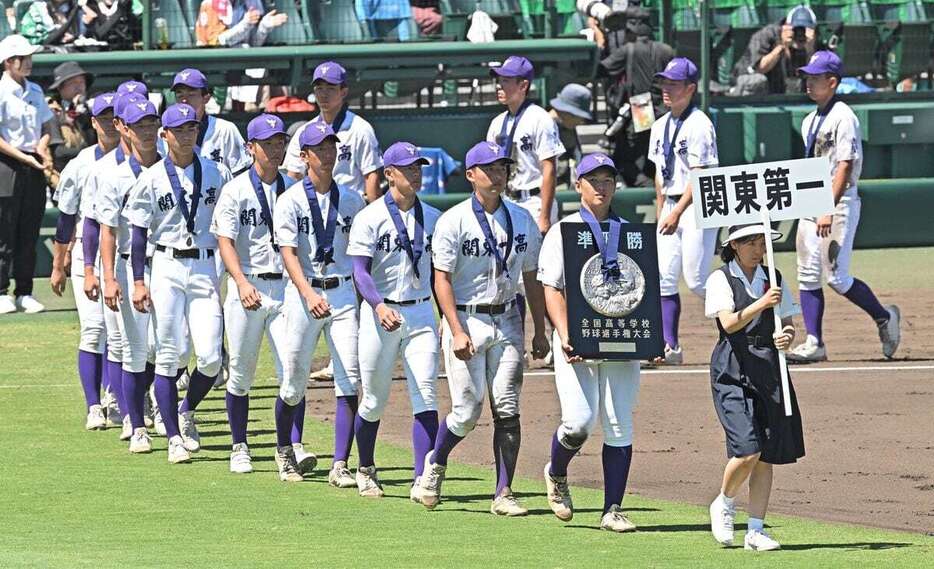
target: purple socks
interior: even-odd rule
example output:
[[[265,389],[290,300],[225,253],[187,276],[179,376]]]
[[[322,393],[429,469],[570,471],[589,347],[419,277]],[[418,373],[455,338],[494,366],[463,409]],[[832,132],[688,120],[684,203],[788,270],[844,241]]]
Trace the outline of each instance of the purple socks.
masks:
[[[378,421],[373,422],[363,419],[360,415],[356,415],[354,423],[359,459],[359,467],[366,467],[374,466],[375,462],[375,445],[380,422]]]
[[[852,287],[843,295],[849,300],[864,311],[878,323],[884,322],[888,320],[890,316],[889,312],[882,306],[873,292],[865,282],[855,278]]]
[[[604,513],[608,512],[612,505],[621,505],[626,489],[632,457],[632,446],[620,447],[614,447],[603,444],[602,458],[604,477]]]
[[[247,429],[249,410],[249,395],[239,396],[226,391],[225,402],[232,439],[233,444],[247,443]]]
[[[348,460],[354,437],[354,418],[356,414],[358,403],[358,398],[355,394],[354,396],[338,396],[336,402],[335,425],[334,462],[342,461],[346,462]]]
[[[123,384],[123,374],[121,362],[113,362],[109,360],[105,360],[106,373],[110,383],[110,390],[113,394],[117,402],[121,416],[125,416],[128,412],[128,405]]]
[[[200,403],[212,389],[216,376],[210,377],[203,374],[197,368],[191,375],[186,396],[179,409],[179,413],[194,411]]]
[[[673,348],[678,346],[678,342],[679,322],[681,310],[681,302],[679,293],[668,296],[661,296],[661,305],[663,329],[663,334],[666,344]]]
[[[157,373],[154,377],[155,395],[158,406],[161,411],[161,415],[166,428],[166,435],[168,439],[180,435],[178,420],[178,414],[169,410],[175,410],[178,406],[178,392],[175,376],[169,377]]]
[[[130,372],[123,369],[122,377],[124,396],[127,402],[127,412],[130,417],[132,427],[136,429],[145,427],[144,418],[144,403],[151,382],[147,371],[137,372]]]
[[[453,449],[463,438],[455,434],[448,429],[445,417],[438,428],[438,434],[435,439],[435,441],[432,458],[432,462],[439,465],[446,466],[448,461],[448,456]]]
[[[299,403],[295,407],[293,418],[293,423],[291,429],[291,443],[302,443],[305,411],[306,407],[306,399],[303,397]]]
[[[424,411],[413,416],[412,432],[414,471],[414,477],[416,478],[422,475],[424,467],[424,458],[431,449],[436,438],[439,428],[437,411]]]
[[[287,405],[280,397],[277,396],[275,406],[275,420],[276,426],[277,446],[281,447],[290,446],[294,440],[291,437],[293,432],[295,416],[297,409],[304,408],[304,397],[298,405]]]
[[[800,290],[800,301],[802,310],[802,314],[807,334],[818,339],[818,344],[822,346],[822,322],[825,304],[824,291],[820,288],[815,290]]]
[[[561,444],[556,431],[552,438],[551,453],[551,459],[550,474],[553,476],[567,476],[567,469],[569,464],[573,458],[579,451],[579,449],[568,449]]]
[[[103,355],[80,350],[78,352],[78,371],[87,406],[100,405],[100,394],[102,383],[102,367]]]

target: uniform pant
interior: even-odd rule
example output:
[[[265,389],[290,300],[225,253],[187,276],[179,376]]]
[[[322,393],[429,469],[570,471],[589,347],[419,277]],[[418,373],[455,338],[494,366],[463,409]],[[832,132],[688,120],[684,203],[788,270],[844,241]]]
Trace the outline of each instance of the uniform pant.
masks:
[[[8,294],[11,276],[16,282],[14,296],[32,295],[33,289],[33,277],[36,265],[36,247],[46,202],[46,181],[42,172],[8,158],[4,157],[0,173],[13,178],[11,192],[0,191],[0,254],[0,294]],[[8,180],[0,181],[0,190],[4,189],[12,181]]]
[[[366,421],[375,422],[381,419],[390,395],[393,369],[397,359],[401,354],[413,416],[428,411],[437,411],[436,382],[439,364],[438,329],[431,300],[408,306],[387,305],[399,312],[404,322],[394,331],[388,332],[379,323],[374,311],[367,302],[363,304],[360,311],[359,360],[363,397],[357,413]]]
[[[442,327],[442,343],[453,411],[446,418],[447,428],[455,435],[463,437],[474,428],[481,414],[485,395],[489,392],[494,419],[502,419],[519,416],[519,402],[523,376],[524,337],[522,323],[518,309],[512,309],[501,315],[468,314],[463,311],[457,311],[460,324],[472,340],[476,353],[466,362],[455,357],[452,347],[453,338],[446,320]]]
[[[286,343],[286,318],[283,311],[286,283],[285,279],[267,280],[247,276],[248,282],[255,287],[261,298],[261,306],[256,310],[246,310],[240,300],[238,286],[232,277],[228,279],[227,295],[224,304],[224,314],[229,360],[227,383],[227,391],[236,396],[247,396],[254,382],[259,352],[264,332],[270,346],[277,378],[283,378],[283,367],[280,355]]]
[[[334,386],[337,397],[356,396],[360,380],[357,348],[358,332],[357,297],[352,281],[348,279],[337,287],[329,290],[314,289],[331,305],[331,315],[318,320],[312,315],[297,288],[290,282],[286,285],[284,307],[286,318],[287,339],[283,353],[283,381],[280,391],[280,398],[289,405],[297,405],[304,395],[308,380],[312,359],[320,334],[324,333],[334,369]]]
[[[123,293],[116,316],[122,341],[122,358],[124,371],[137,373],[145,371],[147,361],[154,360],[154,352],[153,335],[151,331],[151,320],[149,312],[140,312],[133,306],[132,299],[134,288],[131,261],[118,256],[115,261],[115,277]],[[144,276],[145,282],[150,283],[150,271],[147,266]]]
[[[624,448],[632,444],[633,434],[632,412],[637,401],[640,382],[640,365],[638,361],[607,362],[586,362],[571,364],[566,361],[558,334],[553,334],[553,346],[556,386],[561,408],[561,423],[558,429],[558,439],[568,448],[579,448],[593,432],[599,419],[602,426],[605,445]]]
[[[219,283],[214,258],[205,256],[198,259],[175,259],[170,251],[157,251],[153,255],[151,275],[152,318],[156,352],[155,362],[156,374],[173,378],[178,371],[180,359],[187,350],[186,320],[196,358],[199,371],[207,377],[215,377],[220,370],[223,321],[219,290]]]
[[[98,354],[103,354],[105,346],[106,337],[104,325],[104,306],[101,298],[96,301],[89,300],[84,291],[84,269],[82,245],[79,239],[73,247],[71,269],[71,284],[79,319],[80,334],[78,348],[83,351]]]
[[[859,196],[841,198],[834,211],[830,235],[825,238],[818,236],[816,220],[812,218],[800,219],[797,230],[796,243],[798,266],[798,279],[801,290],[816,290],[821,288],[824,277],[828,285],[840,294],[846,294],[853,285],[854,279],[849,272],[855,236],[860,217],[861,203]]]
[[[671,296],[679,293],[679,282],[682,275],[689,289],[698,296],[704,298],[706,280],[709,275],[714,253],[717,233],[716,229],[697,229],[692,204],[682,213],[677,230],[671,235],[657,235],[657,244],[660,279],[660,292],[662,296]],[[677,204],[678,198],[665,198],[659,222],[665,218]]]

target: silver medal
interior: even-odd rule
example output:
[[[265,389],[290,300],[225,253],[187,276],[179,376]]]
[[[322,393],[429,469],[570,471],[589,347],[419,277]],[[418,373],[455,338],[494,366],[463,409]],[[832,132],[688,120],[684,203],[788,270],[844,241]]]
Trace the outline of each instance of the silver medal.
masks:
[[[580,286],[582,294],[590,306],[602,315],[613,317],[620,317],[628,315],[640,304],[645,292],[645,278],[641,270],[635,261],[623,253],[618,253],[618,261],[621,275],[617,281],[605,281],[602,269],[602,259],[600,254],[593,255],[584,265],[580,278]]]

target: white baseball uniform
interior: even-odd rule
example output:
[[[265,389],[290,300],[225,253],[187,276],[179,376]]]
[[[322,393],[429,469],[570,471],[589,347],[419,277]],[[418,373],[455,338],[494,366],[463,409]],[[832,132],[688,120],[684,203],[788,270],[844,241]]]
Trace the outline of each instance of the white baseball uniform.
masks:
[[[473,429],[481,413],[485,395],[489,390],[494,416],[501,419],[518,416],[523,367],[524,339],[523,323],[515,303],[521,274],[537,270],[541,236],[536,222],[525,209],[504,199],[493,215],[484,212],[497,245],[507,257],[507,274],[500,269],[475,215],[471,198],[454,206],[440,216],[432,240],[432,258],[435,268],[450,273],[456,305],[465,307],[457,310],[460,324],[472,340],[476,353],[467,361],[457,359],[452,348],[453,336],[446,320],[442,325],[442,346],[453,408],[446,420],[447,428],[456,435],[463,437]],[[478,313],[478,307],[491,305],[505,308],[504,312],[495,315]],[[512,223],[512,240],[507,237],[507,214]]]
[[[638,361],[619,361],[568,363],[564,355],[560,338],[556,330],[552,337],[555,371],[555,381],[561,408],[561,423],[558,429],[559,440],[568,448],[579,448],[592,433],[599,418],[603,429],[605,445],[618,447],[632,445],[633,429],[632,413],[637,401],[640,381],[640,365]],[[538,279],[543,285],[562,290],[565,286],[564,258],[561,225],[565,223],[583,223],[579,212],[564,218],[550,229],[543,240],[538,268]]]
[[[666,179],[662,173],[666,166],[664,140],[671,113],[667,113],[654,123],[651,130],[648,157],[656,166],[656,178],[662,180],[662,194],[664,201],[659,221],[665,218],[674,208],[684,192],[688,190],[691,169],[714,167],[719,165],[715,129],[707,115],[695,108],[684,121],[680,129],[676,128],[677,121],[672,118],[667,134],[673,148],[674,154],[671,176]],[[714,253],[717,231],[713,229],[697,229],[692,204],[681,215],[677,230],[671,235],[658,235],[657,242],[661,295],[670,296],[678,293],[678,284],[682,273],[689,289],[703,298],[706,279],[709,274]]]
[[[365,206],[363,198],[356,192],[339,186],[339,201],[333,239],[333,263],[315,262],[320,236],[315,234],[310,207],[303,180],[294,184],[279,198],[274,214],[274,228],[276,240],[280,246],[294,247],[306,277],[311,285],[331,306],[331,315],[321,319],[314,318],[295,285],[290,280],[286,287],[284,305],[286,316],[287,340],[282,352],[283,364],[283,381],[279,396],[289,405],[296,405],[304,395],[311,365],[312,356],[320,334],[324,333],[334,368],[334,384],[337,397],[358,395],[359,369],[357,350],[358,328],[357,298],[352,279],[352,265],[347,253],[351,221]],[[327,221],[332,202],[329,192],[323,194],[316,192],[312,198],[317,200],[323,223]],[[332,288],[315,287],[315,281],[329,280],[322,284],[337,284]]]
[[[229,358],[227,382],[227,390],[234,395],[243,396],[248,394],[254,381],[259,352],[264,331],[269,343],[278,379],[282,377],[281,351],[286,343],[286,325],[283,307],[286,283],[277,244],[273,242],[272,220],[265,217],[251,177],[252,168],[234,178],[224,187],[214,211],[211,229],[215,236],[232,239],[239,258],[241,270],[250,284],[255,287],[261,298],[261,306],[256,310],[246,310],[241,303],[237,284],[232,277],[228,279],[227,295],[223,307]],[[260,186],[271,214],[276,210],[278,197],[286,189],[286,181],[280,177],[278,181],[270,184],[260,181]]]
[[[390,333],[381,326],[373,308],[366,302],[361,307],[358,352],[363,395],[357,414],[369,422],[380,421],[389,398],[394,365],[401,353],[413,415],[428,411],[437,411],[436,382],[439,364],[438,329],[431,297],[431,244],[434,228],[442,212],[427,204],[422,203],[424,251],[418,262],[419,277],[415,277],[414,266],[403,246],[385,201],[380,199],[364,208],[353,220],[347,254],[372,258],[370,272],[377,291],[388,307],[400,313],[404,323]],[[411,241],[415,240],[416,223],[415,206],[399,213]]]
[[[124,214],[132,225],[149,229],[150,239],[156,246],[152,262],[150,291],[156,351],[156,374],[174,377],[179,367],[180,358],[186,350],[187,339],[184,328],[187,321],[199,371],[208,377],[216,376],[221,367],[222,317],[217,266],[215,260],[217,242],[209,227],[219,192],[231,178],[227,167],[196,156],[201,168],[202,178],[193,231],[189,231],[179,203],[169,180],[166,159],[158,162],[140,176],[132,189]],[[194,189],[194,162],[184,169],[173,165],[172,170],[179,181],[185,203],[192,207]]]
[[[824,239],[817,235],[816,218],[806,218],[799,221],[796,239],[798,262],[798,279],[801,290],[815,290],[821,287],[823,277],[836,292],[843,294],[848,292],[854,280],[849,271],[855,236],[860,217],[861,203],[857,188],[863,160],[860,125],[857,117],[846,103],[837,100],[821,123],[815,111],[806,116],[802,125],[802,132],[806,145],[808,134],[814,128],[818,129],[814,145],[814,157],[825,157],[830,161],[832,177],[836,175],[840,161],[853,161],[846,191],[835,207],[830,235]]]
[[[202,139],[199,132],[200,143],[198,153],[203,158],[222,164],[232,173],[236,173],[250,166],[253,162],[252,157],[247,150],[243,137],[233,122],[207,114],[207,126]],[[160,135],[157,140],[159,153],[165,157],[167,151],[164,140]]]

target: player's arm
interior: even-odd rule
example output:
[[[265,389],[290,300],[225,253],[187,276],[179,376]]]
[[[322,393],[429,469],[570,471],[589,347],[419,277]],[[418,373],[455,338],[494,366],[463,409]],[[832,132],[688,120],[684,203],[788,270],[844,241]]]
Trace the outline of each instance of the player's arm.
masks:
[[[716,313],[721,325],[728,334],[732,334],[741,330],[766,309],[777,306],[781,300],[782,292],[780,287],[771,287],[759,298],[749,306],[734,312],[730,310],[721,310]]]
[[[537,223],[540,230],[543,235],[547,232],[551,225],[551,211],[555,204],[556,176],[556,156],[540,161],[542,172],[542,181],[540,190],[541,208],[541,212]]]
[[[100,229],[100,224],[89,216],[84,217],[82,233],[82,246],[84,257],[84,291],[88,299],[94,301],[98,300],[100,293],[100,285],[98,277],[94,273],[94,268],[99,249]]]
[[[366,203],[373,203],[381,197],[379,191],[379,170],[375,170],[364,175],[364,181]]]
[[[456,304],[451,277],[451,273],[440,269],[434,269],[434,281],[435,293],[438,304],[451,332],[452,338],[452,348],[456,357],[464,361],[468,360],[476,353],[470,337],[463,328],[457,314]]]
[[[831,187],[835,206],[839,203],[849,186],[849,181],[853,166],[853,160],[842,160],[837,162],[837,168],[832,180]],[[820,237],[828,237],[831,231],[833,214],[822,216],[817,219],[817,232]]]
[[[532,316],[534,332],[532,344],[532,352],[533,358],[538,359],[544,358],[549,350],[549,346],[545,324],[545,298],[542,285],[537,279],[537,269],[523,273],[523,279],[527,301]]]
[[[280,252],[282,256],[283,263],[290,278],[300,294],[305,301],[308,309],[316,319],[324,318],[330,315],[331,308],[328,302],[314,291],[304,274],[300,261],[297,255],[297,247],[280,245]]]
[[[354,255],[351,258],[353,266],[353,274],[357,291],[373,309],[382,327],[387,331],[393,331],[399,328],[402,322],[401,314],[386,305],[383,298],[378,292],[370,271],[372,257]]]
[[[261,297],[257,290],[247,279],[241,268],[239,255],[236,249],[232,238],[220,235],[217,235],[218,246],[222,260],[227,271],[236,284],[240,300],[243,307],[247,310],[258,310],[261,306]]]
[[[76,215],[60,212],[56,227],[56,231],[53,241],[53,249],[52,272],[50,279],[50,283],[53,293],[58,296],[62,296],[67,282],[67,266],[66,259],[69,255],[71,244],[74,237],[74,232],[76,224]]]
[[[563,290],[547,285],[542,285],[545,305],[548,315],[554,328],[561,342],[562,350],[567,361],[571,363],[582,361],[581,357],[573,354],[573,347],[569,342],[569,336],[567,320],[567,305]]]
[[[663,219],[659,219],[658,225],[660,233],[664,235],[671,235],[676,231],[680,222],[680,217],[691,204],[693,199],[692,192],[692,184],[688,182],[679,200],[669,214]],[[692,168],[692,170],[704,169],[701,167]],[[658,196],[659,190],[655,190]],[[659,213],[662,211],[659,206]],[[655,185],[658,186],[658,181]]]
[[[148,229],[143,227],[133,225],[131,228],[131,253],[130,253],[132,277],[134,282],[134,290],[132,298],[132,302],[137,311],[144,313],[148,311],[150,304],[150,296],[148,288],[145,282],[145,274],[146,252],[148,237]]]
[[[105,224],[100,224],[100,251],[102,267],[102,275],[104,283],[103,289],[104,303],[111,311],[118,311],[118,306],[122,298],[122,292],[116,279],[115,275],[116,239],[115,228]]]

